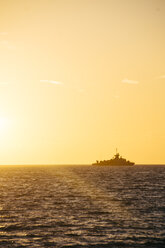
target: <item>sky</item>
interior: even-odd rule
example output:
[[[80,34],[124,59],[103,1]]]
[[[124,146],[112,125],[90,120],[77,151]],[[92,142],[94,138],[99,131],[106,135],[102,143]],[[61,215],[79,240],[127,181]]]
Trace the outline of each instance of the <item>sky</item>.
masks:
[[[140,164],[165,164],[165,66],[165,0],[159,0],[27,0],[0,0],[0,164],[89,164],[98,160],[109,159],[114,155],[116,146],[123,157]]]

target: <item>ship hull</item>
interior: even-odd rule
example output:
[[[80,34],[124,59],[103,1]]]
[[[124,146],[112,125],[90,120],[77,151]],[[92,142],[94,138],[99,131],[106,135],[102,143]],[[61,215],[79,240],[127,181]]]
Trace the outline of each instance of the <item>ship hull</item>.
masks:
[[[94,166],[132,166],[136,164],[132,163],[130,164],[91,164]]]

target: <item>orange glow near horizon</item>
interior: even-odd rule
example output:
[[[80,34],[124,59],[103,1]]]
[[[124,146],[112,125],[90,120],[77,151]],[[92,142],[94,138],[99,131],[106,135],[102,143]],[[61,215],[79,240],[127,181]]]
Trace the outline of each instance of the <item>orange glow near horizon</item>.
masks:
[[[94,1],[88,0],[54,0],[19,1],[0,0],[0,137],[0,164],[88,164],[100,160],[108,159],[113,156],[117,146],[122,156],[137,163],[150,164],[158,163],[165,164],[165,107],[165,51],[164,47],[165,41],[165,1],[159,0],[144,1],[140,0],[98,0]]]

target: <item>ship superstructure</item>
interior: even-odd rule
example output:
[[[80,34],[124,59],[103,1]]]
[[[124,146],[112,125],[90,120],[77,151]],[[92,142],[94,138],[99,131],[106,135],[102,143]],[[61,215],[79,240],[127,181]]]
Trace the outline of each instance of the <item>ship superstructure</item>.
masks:
[[[105,166],[103,165],[108,166],[131,166],[135,164],[134,162],[129,162],[131,161],[127,160],[121,156],[120,155],[117,150],[116,148],[116,153],[113,158],[109,160],[97,161],[95,162],[97,163],[94,163],[91,165]]]

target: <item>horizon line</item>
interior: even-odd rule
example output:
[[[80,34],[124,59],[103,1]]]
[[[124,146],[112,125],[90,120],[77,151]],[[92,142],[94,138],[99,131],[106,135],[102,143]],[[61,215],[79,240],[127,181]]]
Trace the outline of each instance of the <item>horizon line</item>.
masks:
[[[81,163],[77,164],[78,163],[71,164],[73,163],[65,164],[61,164],[63,163],[57,164],[54,163],[50,164],[51,163],[47,164],[31,164],[27,163],[29,164],[0,164],[0,166],[83,166],[81,165],[85,166],[89,166],[89,165],[91,166],[92,164],[86,164],[82,163],[80,164]],[[165,166],[165,163],[153,163],[155,164],[147,163],[140,163],[132,165],[135,166],[158,166],[160,165]],[[114,167],[113,165],[111,166],[106,166],[109,167]],[[130,167],[132,167],[131,165]]]

